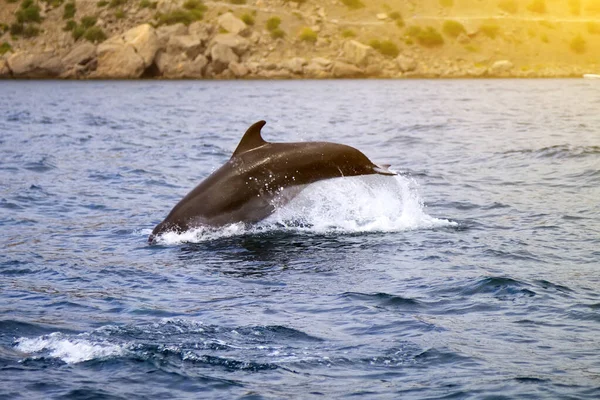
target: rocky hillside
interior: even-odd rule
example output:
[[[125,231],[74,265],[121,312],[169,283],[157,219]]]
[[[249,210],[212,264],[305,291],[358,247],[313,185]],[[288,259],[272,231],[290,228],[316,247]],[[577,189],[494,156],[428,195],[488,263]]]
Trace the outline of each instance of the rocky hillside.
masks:
[[[411,77],[472,77],[495,76],[534,77],[579,76],[584,73],[600,73],[600,0],[410,0],[406,1],[328,0],[232,0],[226,3],[196,0],[0,0],[0,78],[56,78],[93,79],[116,78],[206,78],[210,79],[257,78],[265,79],[379,77],[388,78]]]

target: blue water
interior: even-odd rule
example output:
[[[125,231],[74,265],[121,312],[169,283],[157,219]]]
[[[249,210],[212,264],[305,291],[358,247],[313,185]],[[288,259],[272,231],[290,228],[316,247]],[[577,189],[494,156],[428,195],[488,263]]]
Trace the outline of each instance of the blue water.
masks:
[[[165,399],[398,398],[407,399],[600,398],[600,86],[594,81],[575,80],[370,81],[220,82],[0,82],[0,399]],[[196,231],[163,237],[156,246],[146,243],[149,232],[189,190],[228,159],[246,127],[265,118],[264,138],[273,141],[327,140],[355,146],[376,162],[391,164],[400,176],[348,178],[319,182],[259,226]]]

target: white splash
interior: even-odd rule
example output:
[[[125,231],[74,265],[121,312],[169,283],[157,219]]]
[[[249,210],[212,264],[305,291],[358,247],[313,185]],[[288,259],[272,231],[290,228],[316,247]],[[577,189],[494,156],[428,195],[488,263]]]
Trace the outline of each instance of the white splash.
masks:
[[[93,342],[80,335],[73,337],[67,337],[61,333],[57,332],[50,334],[35,338],[18,338],[16,348],[21,351],[30,355],[47,356],[60,359],[66,363],[73,364],[96,359],[100,359],[118,356],[122,355],[126,351],[123,347],[116,345],[103,342]],[[86,336],[86,334],[81,335]]]
[[[423,203],[418,194],[418,185],[414,180],[401,175],[393,176],[370,175],[320,181],[307,186],[301,193],[285,206],[278,208],[274,214],[252,227],[247,227],[243,224],[233,224],[219,229],[203,227],[190,230],[180,234],[172,232],[166,233],[156,239],[159,244],[167,245],[200,242],[239,235],[277,231],[324,233],[397,232],[408,230],[427,229],[446,226],[455,226],[456,222],[435,218],[425,213]]]

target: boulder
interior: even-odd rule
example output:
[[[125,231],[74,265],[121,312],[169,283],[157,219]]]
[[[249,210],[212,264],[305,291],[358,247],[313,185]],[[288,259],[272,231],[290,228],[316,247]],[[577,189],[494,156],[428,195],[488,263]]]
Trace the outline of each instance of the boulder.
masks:
[[[98,66],[94,77],[103,78],[129,79],[141,77],[146,67],[143,59],[132,45],[121,43],[117,44],[105,42],[98,46]]]
[[[159,47],[159,43],[157,35],[154,29],[149,24],[144,24],[137,27],[133,28],[121,35],[114,36],[99,45],[97,49],[98,61],[98,67],[96,73],[96,77],[109,78],[137,78],[141,76],[145,69],[152,65]]]
[[[2,59],[0,59],[0,79],[5,78],[7,78],[11,76],[11,71],[6,60]]]
[[[198,21],[196,21],[189,26],[188,31],[189,35],[196,38],[200,40],[205,44],[209,41],[210,37],[214,34],[215,28],[213,25],[205,23]]]
[[[239,57],[243,56],[247,52],[250,47],[250,43],[249,40],[234,34],[229,33],[227,34],[219,34],[214,37],[211,44],[219,44],[224,45],[228,47],[235,52]]]
[[[231,62],[238,62],[239,58],[231,48],[221,43],[216,43],[211,49],[210,53],[212,60],[212,69],[214,73],[218,74],[227,69]]]
[[[18,52],[11,55],[7,60],[8,68],[11,70],[14,77],[35,78],[47,78],[58,77],[63,71],[63,66],[59,57],[55,56],[53,52],[49,51],[48,52],[36,53]]]
[[[96,57],[96,46],[91,43],[86,41],[75,45],[72,49],[62,60],[63,65],[67,68],[72,68],[78,65],[84,65],[89,63],[92,59]]]
[[[203,52],[203,45],[201,40],[197,38],[190,35],[183,36],[171,36],[166,47],[167,53],[172,54],[185,54],[190,60],[194,60],[197,56]]]
[[[507,60],[501,60],[493,63],[491,67],[489,69],[489,73],[492,75],[501,75],[505,73],[507,73],[514,67],[513,63]]]
[[[354,65],[363,66],[367,64],[369,57],[373,54],[373,50],[371,47],[354,40],[347,40],[343,45],[342,49],[345,60]]]
[[[332,65],[332,61],[328,59],[321,57],[317,57],[312,59],[311,63],[321,66],[324,69],[330,69],[328,68]]]
[[[260,71],[257,75],[262,78],[269,79],[291,79],[292,77],[291,73],[288,71],[284,69],[278,69],[276,70],[266,70]]]
[[[172,54],[161,52],[157,55],[155,63],[162,77],[172,79],[184,79],[182,78],[193,79],[202,78],[204,75],[205,69],[208,64],[208,60],[202,53],[192,60],[188,59],[186,55],[182,54]]]
[[[246,24],[240,19],[235,16],[230,12],[220,15],[217,20],[219,27],[235,35],[245,35],[249,33],[249,30]]]
[[[312,60],[309,64],[304,67],[304,74],[311,78],[324,78],[329,76],[327,69],[320,64]]]
[[[307,61],[303,58],[297,57],[295,57],[290,59],[283,62],[282,62],[281,66],[286,69],[293,73],[298,74],[302,74],[303,72],[303,68],[307,63]]]
[[[158,44],[159,48],[166,48],[170,38],[173,36],[183,36],[188,34],[188,27],[181,23],[171,25],[163,25],[156,29],[157,39],[158,37]]]
[[[158,38],[155,30],[150,24],[143,24],[126,31],[123,35],[123,39],[125,43],[132,45],[144,61],[146,67],[150,66],[154,61],[154,58],[159,47]]]
[[[332,71],[334,78],[354,78],[362,76],[364,74],[361,69],[354,65],[339,61],[337,61],[333,64]]]
[[[233,74],[236,78],[240,78],[245,76],[248,75],[249,71],[247,67],[244,64],[237,62],[234,61],[229,64],[228,68]]]
[[[416,60],[412,58],[402,54],[400,54],[395,60],[397,65],[401,72],[408,72],[416,70],[417,66],[417,64]]]

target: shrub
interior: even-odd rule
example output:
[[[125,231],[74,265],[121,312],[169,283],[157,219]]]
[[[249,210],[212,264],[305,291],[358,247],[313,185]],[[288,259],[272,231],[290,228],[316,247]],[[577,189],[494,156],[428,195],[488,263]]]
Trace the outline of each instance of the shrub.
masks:
[[[166,14],[158,13],[155,17],[157,21],[157,26],[164,25],[172,25],[178,23],[182,23],[188,25],[203,18],[203,13],[199,10],[183,10],[174,10]]]
[[[74,39],[76,41],[82,37],[85,33],[86,29],[82,26],[80,25],[76,25],[72,31],[72,36]]]
[[[374,49],[379,50],[381,47],[381,43],[380,41],[376,39],[373,39],[369,41],[369,46],[373,48]]]
[[[115,14],[115,18],[120,19],[126,18],[125,17],[125,11],[124,13],[123,9],[120,8],[116,10],[114,16]]]
[[[356,35],[354,31],[350,29],[346,29],[341,32],[342,37],[347,38],[356,37]]]
[[[139,7],[141,8],[156,9],[157,7],[157,2],[152,2],[149,0],[141,0],[140,3]]]
[[[114,8],[119,7],[126,4],[128,0],[111,0],[109,4],[110,9],[111,8]]]
[[[12,51],[12,47],[9,43],[5,41],[0,46],[0,56],[10,51]]]
[[[15,36],[20,35],[23,33],[24,29],[24,25],[21,23],[12,23],[10,27],[10,31],[11,35]]]
[[[515,0],[502,0],[498,3],[498,7],[502,10],[509,13],[514,14],[518,12],[518,5]]]
[[[547,34],[544,33],[540,35],[540,40],[545,43],[549,43],[549,39],[547,35]]]
[[[271,36],[273,39],[277,39],[282,38],[285,36],[285,32],[279,28],[277,28],[271,31]]]
[[[9,25],[8,25],[4,23],[0,23],[0,36],[2,35],[10,29]]]
[[[96,7],[104,7],[108,5],[110,3],[106,0],[101,0],[99,1],[98,1],[96,5],[98,6]],[[146,0],[141,0],[144,1]]]
[[[439,46],[444,44],[444,41],[440,33],[430,26],[425,29],[423,29],[417,26],[412,26],[407,29],[407,34],[417,40],[420,45],[427,47],[434,47]]]
[[[77,25],[77,23],[73,20],[72,19],[67,21],[64,28],[62,29],[65,31],[72,31]]]
[[[581,35],[577,35],[572,39],[570,43],[570,47],[572,51],[578,54],[582,54],[585,53],[586,49],[586,44],[585,40]]]
[[[106,36],[102,29],[98,26],[94,26],[87,29],[84,34],[84,38],[89,41],[93,43],[99,43],[105,40],[106,40]]]
[[[193,10],[206,11],[206,7],[201,1],[197,0],[186,0],[183,5],[184,8],[189,10]]]
[[[239,5],[244,4],[246,4],[246,0],[230,0],[230,3],[233,4]]]
[[[50,6],[50,7],[54,8],[58,7],[63,4],[64,0],[41,0],[44,2]]]
[[[267,30],[271,31],[272,32],[277,29],[278,29],[281,23],[281,19],[280,18],[275,16],[276,17],[272,17],[267,20],[266,25]]]
[[[347,6],[348,8],[353,9],[359,9],[365,7],[365,5],[360,1],[362,0],[342,0],[343,4]]]
[[[252,26],[255,24],[255,20],[254,17],[250,14],[246,13],[241,16],[241,20],[247,25]]]
[[[467,52],[475,53],[479,52],[480,49],[476,46],[471,44],[468,44],[464,46],[465,50],[469,51]]]
[[[394,11],[390,13],[389,12],[388,16],[390,19],[395,20],[402,19],[402,17],[400,13],[396,11]]]
[[[41,22],[40,7],[32,3],[31,1],[26,0],[21,4],[21,8],[15,13],[18,23],[33,22]]]
[[[303,28],[299,36],[300,40],[312,43],[316,43],[317,39],[317,33],[309,27],[304,27],[306,28]]]
[[[399,28],[403,28],[405,27],[405,23],[403,19],[397,19],[395,22],[396,26]]]
[[[6,0],[7,3],[15,3],[19,0]]]
[[[453,5],[453,0],[440,0],[440,5],[443,7],[452,7]]]
[[[492,39],[496,38],[499,32],[499,26],[495,24],[484,24],[479,29],[483,34]]]
[[[28,24],[26,25],[25,25],[22,33],[23,37],[28,38],[35,37],[39,35],[40,31],[39,27],[37,25],[33,24]]]
[[[444,33],[449,36],[454,38],[458,37],[461,33],[466,33],[466,31],[464,27],[460,22],[452,20],[448,20],[446,21],[445,21],[442,28]]]
[[[546,7],[545,0],[533,0],[527,7],[528,10],[535,13],[542,14],[546,13]]]
[[[86,16],[82,18],[81,19],[81,25],[87,29],[95,25],[97,21],[97,18],[94,16]]]
[[[598,35],[600,35],[600,25],[599,23],[590,21],[587,25],[588,32],[591,34]]]
[[[398,56],[399,52],[399,50],[396,44],[389,40],[385,40],[380,42],[379,48],[377,49],[382,55],[394,58]]]
[[[76,7],[74,2],[70,2],[65,4],[63,14],[63,19],[67,20],[69,19],[73,19],[75,15],[76,11]]]

